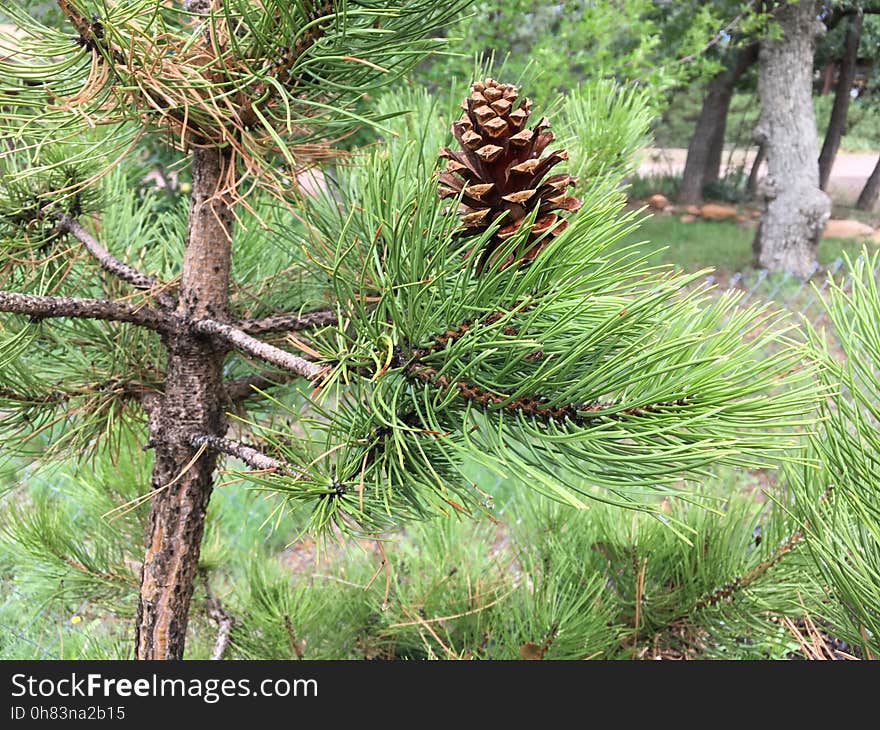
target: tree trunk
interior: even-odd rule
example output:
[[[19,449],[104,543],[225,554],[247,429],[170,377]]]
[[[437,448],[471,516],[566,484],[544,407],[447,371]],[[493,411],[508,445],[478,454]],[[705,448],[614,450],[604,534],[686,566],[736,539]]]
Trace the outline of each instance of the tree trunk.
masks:
[[[866,183],[857,201],[856,206],[859,210],[872,211],[876,205],[880,191],[880,158]]]
[[[855,77],[857,59],[864,18],[864,14],[860,9],[850,15],[845,38],[844,54],[840,66],[834,102],[819,160],[819,185],[822,190],[826,190],[835,158],[845,129],[851,96],[851,91]]]
[[[798,275],[806,275],[815,262],[820,238],[831,211],[830,198],[819,188],[817,135],[811,96],[814,43],[825,27],[817,20],[817,4],[811,1],[779,6],[775,18],[781,28],[782,38],[763,41],[759,57],[759,94],[761,102],[761,116],[755,131],[756,142],[765,144],[768,163],[768,175],[761,187],[764,200],[763,214],[753,245],[757,265],[772,270],[786,270]]]
[[[836,64],[831,62],[826,65],[823,77],[823,85],[821,95],[825,96],[829,94],[833,84],[833,80]]]
[[[685,167],[677,200],[681,204],[696,204],[702,201],[703,187],[707,182],[718,178],[720,170],[727,116],[736,83],[742,75],[756,61],[758,45],[753,43],[734,52],[727,66],[709,82],[701,111],[689,144]]]
[[[223,436],[226,430],[222,377],[222,367],[226,352],[208,339],[185,329],[166,338],[167,370],[165,396],[151,415],[150,443],[156,451],[151,484],[151,510],[148,521],[136,627],[136,658],[141,659],[181,659],[183,655],[188,613],[197,568],[207,506],[211,493],[216,456],[210,450],[198,455],[185,436],[190,433]],[[178,313],[194,318],[209,317],[223,321],[227,316],[232,223],[230,199],[219,194],[229,162],[227,154],[212,148],[194,150],[188,236],[184,253]]]
[[[758,146],[756,154],[751,167],[746,187],[746,191],[751,198],[755,198],[758,188],[758,181],[761,167],[766,157],[766,149],[763,143]]]
[[[727,97],[724,103],[724,107],[721,111],[723,117],[721,118],[709,143],[708,152],[702,179],[701,190],[701,198],[702,196],[702,191],[708,183],[714,182],[720,179],[726,132],[726,122],[732,96],[732,88],[730,93]]]

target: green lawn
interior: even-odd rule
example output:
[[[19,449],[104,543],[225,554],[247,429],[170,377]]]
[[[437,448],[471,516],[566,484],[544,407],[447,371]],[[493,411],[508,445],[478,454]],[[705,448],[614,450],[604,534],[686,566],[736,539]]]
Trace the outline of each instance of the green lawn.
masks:
[[[622,240],[620,246],[643,242],[644,250],[656,250],[652,263],[670,263],[685,270],[691,271],[707,267],[714,267],[722,272],[731,273],[751,269],[753,230],[735,223],[696,220],[690,223],[682,223],[677,215],[647,215],[640,228]],[[844,251],[855,257],[860,251],[862,245],[860,241],[840,239],[825,239],[820,243],[819,260],[822,265],[830,264]]]

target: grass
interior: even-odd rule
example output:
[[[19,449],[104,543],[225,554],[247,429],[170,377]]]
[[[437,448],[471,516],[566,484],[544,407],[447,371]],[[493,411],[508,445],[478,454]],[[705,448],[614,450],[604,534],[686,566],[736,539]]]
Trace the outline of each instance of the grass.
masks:
[[[832,217],[839,219],[854,219],[872,226],[876,228],[880,225],[880,212],[876,211],[866,211],[858,209],[853,206],[835,202],[832,209]]]
[[[644,220],[640,228],[621,241],[620,245],[643,244],[643,250],[656,250],[651,259],[652,264],[671,264],[688,272],[711,267],[722,273],[746,272],[752,268],[752,243],[755,230],[736,223],[697,220],[690,223],[682,223],[679,217],[674,215],[648,215]],[[829,265],[845,251],[857,258],[863,242],[857,240],[828,238],[821,241],[818,258],[821,265]]]

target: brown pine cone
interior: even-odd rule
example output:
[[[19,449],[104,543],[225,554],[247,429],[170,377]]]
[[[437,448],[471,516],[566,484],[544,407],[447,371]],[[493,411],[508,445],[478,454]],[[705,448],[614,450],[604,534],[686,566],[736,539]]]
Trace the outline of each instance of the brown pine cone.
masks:
[[[459,209],[462,225],[457,234],[461,238],[479,236],[497,221],[501,224],[478,257],[477,272],[482,273],[487,265],[504,268],[516,262],[521,265],[532,261],[554,236],[562,232],[568,225],[558,213],[577,211],[583,203],[577,198],[567,195],[566,188],[576,185],[578,179],[568,174],[547,175],[551,168],[569,158],[566,150],[557,150],[541,156],[554,137],[545,116],[530,130],[526,126],[533,102],[525,97],[517,106],[518,91],[514,86],[497,82],[490,78],[472,85],[470,97],[463,102],[464,115],[452,124],[452,131],[462,150],[455,152],[449,148],[441,148],[440,157],[447,160],[445,171],[440,174],[438,192],[441,198],[461,197]],[[515,234],[536,208],[537,214],[523,248],[507,255],[502,260],[498,250],[506,240]]]

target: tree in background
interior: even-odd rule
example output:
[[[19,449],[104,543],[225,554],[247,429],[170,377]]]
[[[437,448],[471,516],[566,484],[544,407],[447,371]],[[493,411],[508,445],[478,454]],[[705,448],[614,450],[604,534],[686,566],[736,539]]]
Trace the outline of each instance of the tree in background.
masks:
[[[870,211],[875,208],[878,198],[880,198],[880,158],[868,179],[857,200],[856,207],[865,211]]]
[[[367,90],[390,80],[433,46],[425,37],[459,8],[430,5],[320,2],[188,3],[183,10],[147,0],[106,11],[102,3],[60,1],[74,33],[48,29],[6,3],[2,6],[29,38],[2,69],[4,130],[13,150],[5,154],[0,309],[11,314],[2,330],[0,392],[6,453],[44,460],[83,459],[102,451],[124,460],[123,444],[139,441],[154,454],[148,492],[116,509],[120,514],[149,502],[136,621],[135,657],[182,658],[205,517],[220,457],[233,457],[248,467],[236,475],[308,513],[308,530],[376,537],[404,519],[472,511],[486,499],[464,467],[466,458],[581,509],[593,498],[662,515],[657,500],[683,477],[701,477],[709,464],[760,465],[791,443],[780,437],[808,418],[813,398],[799,361],[765,308],[736,309],[733,299],[684,290],[697,278],[651,269],[634,249],[614,256],[607,249],[631,226],[619,188],[647,124],[643,96],[605,82],[572,96],[559,115],[575,154],[568,173],[557,171],[569,156],[517,88],[487,80],[474,84],[460,111],[452,116],[423,96],[379,104],[374,115],[386,120],[408,106],[419,113],[385,130],[388,139],[363,165],[347,167],[311,202],[297,194],[296,174],[332,154],[327,143],[366,121],[351,105]],[[192,189],[189,202],[162,203],[138,193],[131,152],[145,137],[188,154]],[[88,566],[108,584],[132,569],[127,562],[111,573],[97,544],[80,545],[65,564]],[[445,171],[436,179],[435,153],[444,144]]]
[[[855,75],[865,14],[861,7],[854,7],[847,13],[840,12],[839,17],[846,17],[846,29],[844,43],[836,85],[835,97],[824,140],[819,157],[819,186],[824,192],[827,188],[833,165],[845,130]],[[837,16],[825,22],[827,28],[831,28]]]
[[[679,14],[691,16],[698,11],[698,6],[711,7],[715,25],[711,39],[702,51],[704,68],[703,75],[708,77],[699,114],[689,141],[686,161],[677,198],[680,204],[697,204],[702,201],[705,186],[719,179],[729,109],[734,93],[742,77],[757,61],[758,44],[754,35],[764,16],[754,2],[732,2],[728,0],[717,0],[711,3],[679,3]]]
[[[743,81],[752,82],[748,72],[757,60],[757,51],[764,24],[769,19],[759,4],[719,3],[719,17],[734,17],[727,24],[730,28],[723,41],[707,49],[708,58],[717,58],[721,68],[709,80],[701,97],[701,107],[688,143],[688,154],[677,199],[682,204],[701,203],[706,185],[718,180],[731,99],[735,92],[742,89]],[[840,69],[835,83],[834,102],[830,111],[819,159],[821,189],[825,189],[842,137],[847,130],[848,116],[856,72],[863,25],[868,36],[872,37],[873,27],[870,18],[880,11],[880,5],[842,2],[821,4],[818,16],[829,31],[817,48],[816,63],[825,66],[826,88],[830,86],[835,67]],[[758,173],[766,151],[761,146],[752,167],[747,189],[753,196],[756,190]],[[833,32],[841,23],[846,32]]]
[[[822,232],[831,213],[831,199],[819,188],[817,135],[812,99],[812,75],[815,40],[826,30],[817,17],[817,4],[813,2],[777,4],[771,16],[778,27],[778,37],[769,37],[762,41],[759,56],[759,94],[761,102],[761,116],[754,134],[756,141],[765,147],[768,164],[768,175],[760,191],[763,201],[763,212],[753,245],[757,265],[772,270],[785,270],[800,275],[807,275],[815,261]]]
[[[860,3],[841,2],[825,4],[821,17],[829,32],[818,51],[817,60],[823,59],[825,64],[825,85],[822,93],[830,86],[836,69],[837,73],[833,103],[828,119],[825,136],[819,160],[821,188],[826,188],[843,135],[849,133],[865,119],[871,119],[876,116],[875,84],[871,82],[871,71],[876,61],[877,38],[880,31],[880,5],[873,3]],[[853,120],[851,114],[852,102],[856,98],[862,109],[858,119]],[[856,206],[865,209],[864,190],[869,190],[872,182],[870,177]],[[857,82],[859,63],[868,65],[864,79]],[[837,30],[843,24],[843,32]],[[870,147],[876,147],[875,140]]]
[[[735,47],[727,52],[723,69],[711,78],[707,86],[700,113],[688,146],[687,156],[677,199],[680,204],[697,204],[703,200],[703,192],[706,185],[718,179],[720,172],[728,113],[737,83],[746,71],[758,60],[758,43],[752,40],[741,47]]]

